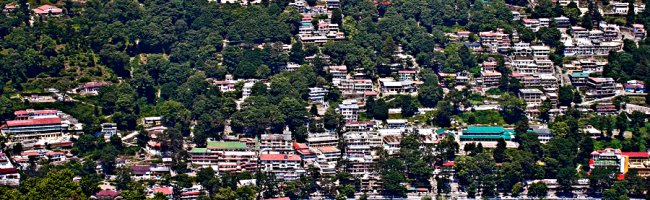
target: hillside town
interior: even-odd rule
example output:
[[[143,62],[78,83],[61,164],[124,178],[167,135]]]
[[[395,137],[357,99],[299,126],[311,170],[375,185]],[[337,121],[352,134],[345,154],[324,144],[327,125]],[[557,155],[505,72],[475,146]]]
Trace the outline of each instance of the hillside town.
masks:
[[[646,39],[650,16],[644,1],[574,0],[484,0],[478,1],[456,0],[321,0],[255,1],[235,0],[172,2],[151,0],[79,1],[0,1],[3,8],[0,29],[0,87],[0,199],[262,199],[267,200],[316,199],[650,199],[650,94],[644,86],[650,79],[650,40]]]

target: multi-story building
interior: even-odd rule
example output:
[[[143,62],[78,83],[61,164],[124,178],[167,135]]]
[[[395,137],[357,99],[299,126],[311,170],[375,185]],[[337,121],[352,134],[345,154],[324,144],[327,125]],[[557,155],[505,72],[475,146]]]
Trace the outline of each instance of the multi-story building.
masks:
[[[605,97],[614,96],[616,91],[616,86],[615,82],[613,78],[592,77],[588,77],[590,78],[587,78],[586,86],[587,84],[586,97],[588,99],[593,99]]]
[[[398,73],[399,81],[407,81],[405,80],[413,81],[415,80],[417,75],[417,71],[413,70],[399,70]]]
[[[643,24],[633,24],[633,32],[636,39],[644,39],[646,36],[646,32]]]
[[[528,105],[530,106],[534,106],[541,105],[541,104],[543,100],[544,93],[538,89],[534,88],[529,88],[525,89],[520,89],[519,92],[519,97],[525,100]]]
[[[308,134],[307,143],[309,147],[334,146],[338,145],[338,139],[339,139],[336,133],[332,132],[326,132],[324,133],[310,133]]]
[[[309,88],[309,92],[308,97],[309,101],[313,102],[324,103],[328,93],[328,90],[320,87],[311,87],[313,88]]]
[[[99,89],[104,86],[106,86],[111,84],[113,83],[105,81],[102,81],[98,82],[88,82],[83,84],[72,90],[75,93],[77,93],[81,95],[98,95]]]
[[[502,76],[500,72],[496,71],[482,71],[481,73],[481,77],[479,81],[480,85],[486,88],[494,87],[499,86],[500,82]]]
[[[381,92],[386,95],[403,94],[408,94],[412,93],[416,91],[415,84],[414,82],[409,80],[399,81],[395,81],[394,79],[390,78],[381,78],[379,80],[381,88]]]
[[[571,84],[575,86],[584,86],[587,84],[587,80],[589,77],[589,73],[584,71],[578,70],[574,71],[572,71],[569,75],[570,81],[571,79]]]
[[[341,92],[342,92],[344,96],[360,96],[369,91],[373,91],[373,85],[372,80],[368,79],[342,79],[340,80],[333,80],[333,84],[338,87]]]
[[[535,19],[523,19],[523,23],[525,27],[530,29],[534,32],[536,32],[538,31],[540,27],[540,23],[539,20]]]
[[[345,100],[340,104],[338,106],[338,112],[343,116],[346,121],[358,121],[358,118],[359,106],[356,100]]]
[[[570,18],[563,16],[559,16],[561,17],[557,17],[553,18],[553,20],[558,28],[568,28],[570,25]]]
[[[100,134],[105,138],[109,138],[114,135],[115,135],[118,133],[117,124],[115,123],[102,123],[101,126],[101,130]]]
[[[622,49],[622,42],[614,41],[609,42],[593,41],[588,38],[581,38],[583,39],[565,40],[564,43],[565,47],[564,55],[569,57],[576,56],[607,56],[610,51],[618,51]]]
[[[498,126],[468,126],[467,128],[462,130],[459,137],[461,142],[464,146],[465,143],[481,143],[483,147],[491,148],[495,147],[499,139],[504,139],[506,142],[508,147],[515,147],[518,145],[511,141],[515,138],[515,134],[514,130],[504,129],[504,127]]]
[[[346,155],[350,157],[359,157],[371,155],[377,147],[382,147],[383,143],[382,137],[376,132],[348,132],[343,135],[344,140],[347,145],[346,151]]]
[[[5,126],[1,128],[1,131],[4,136],[8,136],[12,141],[20,141],[33,139],[50,138],[55,138],[63,136],[64,131],[68,130],[68,124],[63,124],[61,118],[54,117],[52,118],[38,118],[19,120],[12,120],[6,121]]]
[[[6,154],[1,152],[0,153],[0,185],[18,186],[20,182],[20,175],[17,168],[13,166],[13,165]]]
[[[628,167],[628,171],[631,170],[637,170],[637,174],[641,177],[650,177],[650,152],[621,152],[621,155],[625,156],[627,164],[625,165]]]
[[[257,153],[249,149],[245,143],[237,142],[208,141],[207,148],[194,148],[189,151],[191,163],[203,167],[210,167],[217,168],[219,172],[237,172],[254,171],[257,160]]]
[[[637,80],[628,80],[624,85],[624,89],[626,92],[635,93],[645,93],[646,91],[645,85],[643,81]]]
[[[286,133],[281,134],[264,134],[260,135],[259,140],[259,149],[260,153],[271,153],[289,154],[293,154],[292,139],[291,133]]]
[[[375,129],[377,124],[376,123],[375,121],[353,121],[349,122],[346,122],[345,127],[345,131],[368,131],[373,130]]]
[[[608,24],[604,22],[601,22],[599,25],[600,30],[604,31],[603,32],[603,37],[600,39],[603,41],[611,41],[620,40],[620,29],[618,25],[612,24]]]
[[[502,52],[507,52],[507,51],[510,47],[510,43],[511,43],[509,34],[505,33],[504,33],[503,29],[499,29],[495,32],[491,31],[487,32],[480,32],[479,35],[481,42],[482,45],[487,47],[489,52],[493,53]]]
[[[259,157],[260,170],[265,173],[273,173],[277,179],[282,180],[289,181],[297,179],[301,176],[300,175],[305,173],[305,170],[302,168],[300,156],[296,155],[280,154],[260,154]]]
[[[332,75],[332,79],[345,79],[347,75],[347,68],[345,65],[342,65],[338,66],[329,66],[328,69],[329,73]]]

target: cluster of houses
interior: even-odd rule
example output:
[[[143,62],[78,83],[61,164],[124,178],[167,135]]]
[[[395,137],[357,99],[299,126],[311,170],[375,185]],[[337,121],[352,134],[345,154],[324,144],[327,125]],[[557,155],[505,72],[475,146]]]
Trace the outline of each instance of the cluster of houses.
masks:
[[[340,8],[340,0],[326,0],[323,4],[311,6],[304,0],[296,0],[288,5],[293,6],[302,14],[301,24],[299,27],[299,32],[298,37],[303,44],[308,44],[323,45],[329,41],[338,40],[345,40],[345,34],[340,29],[339,24],[332,22],[333,14],[332,10],[335,9]],[[342,16],[337,16],[341,19],[342,19]]]

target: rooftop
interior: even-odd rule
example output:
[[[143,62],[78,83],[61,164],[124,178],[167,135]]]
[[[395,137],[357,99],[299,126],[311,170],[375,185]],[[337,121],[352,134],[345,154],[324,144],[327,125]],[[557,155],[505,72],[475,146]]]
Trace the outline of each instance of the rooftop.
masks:
[[[232,142],[214,141],[210,141],[208,142],[207,143],[207,148],[210,149],[247,149],[246,144],[239,142]]]

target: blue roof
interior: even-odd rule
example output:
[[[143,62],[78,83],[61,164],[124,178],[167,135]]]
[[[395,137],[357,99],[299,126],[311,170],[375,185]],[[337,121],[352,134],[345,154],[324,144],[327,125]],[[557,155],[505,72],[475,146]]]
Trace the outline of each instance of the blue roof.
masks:
[[[474,134],[486,134],[490,133],[499,134],[506,132],[505,131],[504,127],[500,126],[470,126],[465,130],[463,131],[464,135],[465,133]]]

